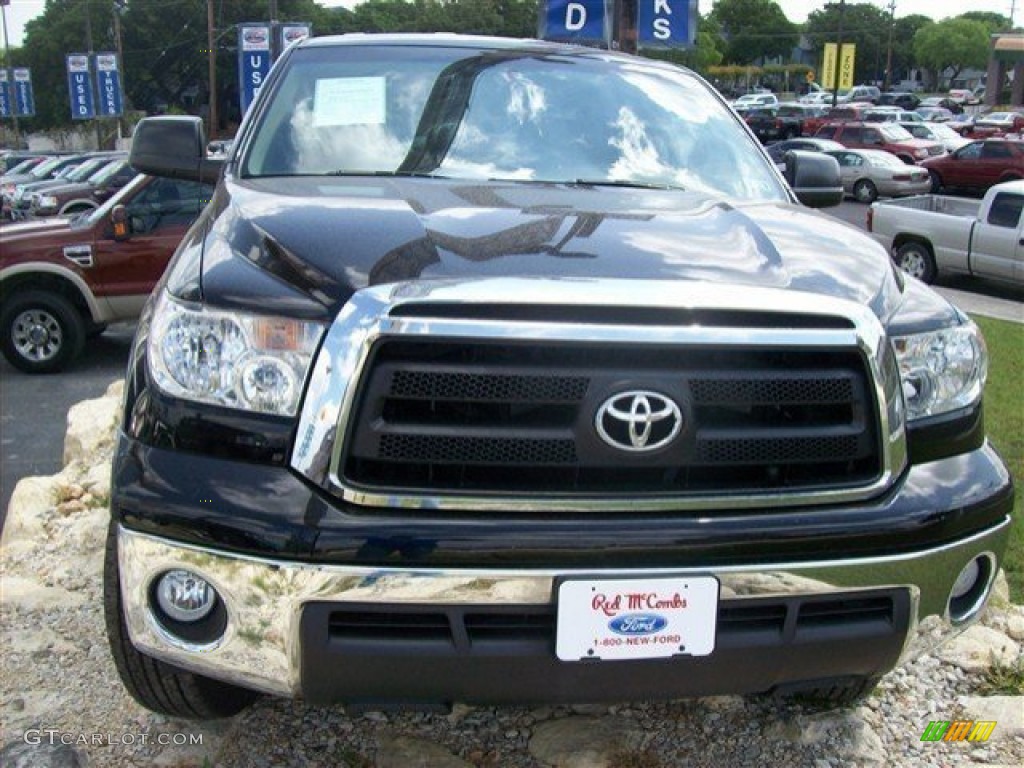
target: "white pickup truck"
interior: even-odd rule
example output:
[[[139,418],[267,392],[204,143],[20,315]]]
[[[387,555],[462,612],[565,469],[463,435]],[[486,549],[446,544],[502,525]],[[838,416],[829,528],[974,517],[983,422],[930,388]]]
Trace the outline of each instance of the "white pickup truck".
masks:
[[[869,232],[888,249],[897,265],[907,273],[931,284],[939,273],[960,273],[1024,284],[1024,237],[1021,212],[1024,207],[1024,181],[1018,180],[997,184],[990,188],[981,201],[937,195],[925,195],[874,203],[869,210],[867,220]]]

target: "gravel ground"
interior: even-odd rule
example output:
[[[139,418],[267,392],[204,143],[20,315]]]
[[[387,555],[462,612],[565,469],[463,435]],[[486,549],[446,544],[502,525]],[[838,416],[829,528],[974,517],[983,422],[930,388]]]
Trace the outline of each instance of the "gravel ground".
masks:
[[[117,768],[139,766],[250,768],[281,766],[371,768],[544,768],[652,768],[762,766],[833,768],[886,765],[909,768],[983,764],[1013,766],[1024,765],[1024,697],[1007,699],[1005,714],[978,716],[965,697],[975,694],[982,673],[964,671],[981,666],[995,650],[1007,661],[1022,663],[1018,641],[1024,640],[1024,608],[1004,603],[984,616],[980,648],[942,657],[925,656],[889,674],[863,706],[823,712],[762,698],[719,697],[661,703],[639,703],[609,707],[473,708],[457,706],[451,714],[367,713],[349,716],[340,708],[319,708],[268,697],[231,721],[189,722],[153,715],[129,698],[118,679],[106,644],[101,597],[102,546],[108,520],[104,500],[109,497],[109,437],[103,437],[113,416],[99,414],[69,435],[71,462],[60,476],[19,483],[4,534],[0,580],[0,618],[3,634],[0,661],[0,717],[2,721],[0,764],[7,768],[84,765]],[[929,721],[962,718],[1000,721],[989,742],[920,742]],[[116,414],[117,390],[107,398],[108,414]]]

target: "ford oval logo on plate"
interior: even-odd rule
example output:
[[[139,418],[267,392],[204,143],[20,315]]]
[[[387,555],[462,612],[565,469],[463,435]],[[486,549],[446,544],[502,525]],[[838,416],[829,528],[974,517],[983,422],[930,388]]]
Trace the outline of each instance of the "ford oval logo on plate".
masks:
[[[657,614],[638,614],[627,614],[616,618],[609,622],[609,627],[615,634],[630,636],[643,636],[657,633],[667,626],[667,619]]]

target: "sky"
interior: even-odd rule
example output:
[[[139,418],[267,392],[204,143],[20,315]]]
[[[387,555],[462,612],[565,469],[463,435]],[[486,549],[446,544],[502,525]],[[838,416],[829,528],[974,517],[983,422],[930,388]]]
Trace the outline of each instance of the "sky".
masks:
[[[896,0],[896,18],[913,14],[922,14],[938,20],[970,11],[989,11],[1009,15],[1012,0]],[[10,4],[4,7],[9,44],[15,47],[22,44],[25,23],[41,14],[46,0],[10,0]],[[824,5],[824,0],[776,0],[789,20],[798,23],[805,21],[808,14]],[[352,5],[355,0],[322,0],[321,4],[327,6]],[[713,5],[712,0],[700,0],[700,13],[707,13]],[[889,0],[866,0],[882,9],[888,8]]]

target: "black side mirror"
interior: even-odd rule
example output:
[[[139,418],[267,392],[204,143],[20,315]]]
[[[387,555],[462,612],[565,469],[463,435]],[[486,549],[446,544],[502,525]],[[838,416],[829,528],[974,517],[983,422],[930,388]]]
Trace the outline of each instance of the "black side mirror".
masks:
[[[155,176],[209,183],[216,183],[224,160],[207,157],[205,128],[201,118],[190,116],[164,116],[142,119],[135,128],[129,159],[130,165],[137,171]]]
[[[818,152],[798,150],[791,150],[785,154],[785,170],[784,175],[800,202],[811,208],[820,208],[837,206],[842,202],[844,194],[838,161],[832,156]]]
[[[114,240],[120,242],[127,241],[130,237],[130,229],[128,223],[128,218],[126,209],[123,204],[118,204],[112,210],[110,216]]]

